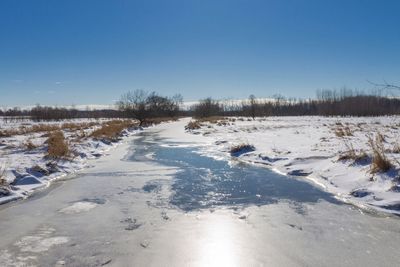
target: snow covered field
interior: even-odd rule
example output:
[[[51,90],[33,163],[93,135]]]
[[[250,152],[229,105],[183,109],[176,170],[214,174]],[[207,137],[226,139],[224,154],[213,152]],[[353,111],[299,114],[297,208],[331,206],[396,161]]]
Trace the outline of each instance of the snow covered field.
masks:
[[[3,185],[0,185],[0,204],[25,197],[35,190],[49,185],[51,181],[75,172],[87,166],[89,159],[97,158],[103,155],[109,150],[117,145],[119,140],[115,142],[105,139],[91,137],[92,133],[111,120],[103,119],[94,120],[86,119],[79,119],[67,120],[60,122],[33,122],[29,120],[19,121],[6,121],[0,117],[0,174]],[[49,134],[48,129],[57,129],[58,126],[63,133],[71,151],[71,159],[56,159],[46,157],[48,148],[47,142]],[[137,132],[138,128],[130,128],[129,130],[125,130],[121,133],[121,137],[133,134]]]
[[[331,117],[275,117],[250,119],[246,118],[232,118],[219,120],[212,122],[202,121],[200,129],[187,130],[187,133],[201,137],[204,142],[201,151],[205,154],[221,159],[235,159],[268,167],[280,173],[294,176],[300,179],[309,179],[346,202],[350,202],[364,208],[400,214],[400,180],[398,175],[400,156],[400,143],[400,116],[385,117],[349,118]],[[380,145],[386,159],[391,164],[391,168],[387,171],[374,170],[373,162],[374,154],[369,139],[374,141],[375,147]],[[248,144],[254,146],[255,150],[250,149],[232,157],[230,151],[232,147],[241,144]]]

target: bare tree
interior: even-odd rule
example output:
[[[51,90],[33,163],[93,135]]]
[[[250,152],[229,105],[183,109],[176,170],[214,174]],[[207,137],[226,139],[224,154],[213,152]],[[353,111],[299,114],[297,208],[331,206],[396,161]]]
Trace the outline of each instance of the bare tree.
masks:
[[[148,96],[149,95],[146,91],[142,90],[134,90],[136,91],[131,91],[124,94],[121,97],[117,104],[119,110],[125,112],[128,116],[136,119],[139,120],[140,126],[141,126],[148,117],[149,115],[148,111],[146,107]]]
[[[174,117],[178,115],[179,111],[179,107],[182,102],[182,95],[176,95],[172,97],[167,97],[161,96],[155,92],[149,93],[143,90],[135,90],[135,91],[127,93],[121,96],[121,99],[117,103],[119,110],[125,112],[128,117],[136,118],[140,123],[141,126],[146,120],[150,118],[165,117]]]
[[[192,109],[193,109],[195,116],[200,117],[207,117],[219,115],[223,112],[223,108],[218,101],[214,100],[210,97],[205,99],[200,100],[198,104],[194,105]]]
[[[249,97],[250,113],[250,115],[252,118],[254,120],[256,116],[256,110],[257,106],[256,108],[257,103],[256,98],[252,93]]]

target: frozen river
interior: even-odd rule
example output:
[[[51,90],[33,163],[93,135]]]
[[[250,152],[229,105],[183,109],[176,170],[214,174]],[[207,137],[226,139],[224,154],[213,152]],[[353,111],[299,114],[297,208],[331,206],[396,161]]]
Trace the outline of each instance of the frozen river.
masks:
[[[109,155],[93,162],[93,167],[80,174],[57,182],[47,189],[26,200],[6,205],[0,208],[0,266],[397,266],[400,261],[400,221],[398,217],[364,213],[355,207],[340,203],[333,196],[302,180],[279,175],[265,168],[218,160],[196,153],[196,147],[165,141],[163,130],[156,127],[145,131],[119,147]]]

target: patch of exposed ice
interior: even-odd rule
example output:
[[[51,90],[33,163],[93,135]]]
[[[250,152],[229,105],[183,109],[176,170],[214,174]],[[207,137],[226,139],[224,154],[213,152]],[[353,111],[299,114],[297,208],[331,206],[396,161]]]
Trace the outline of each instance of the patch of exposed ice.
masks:
[[[97,205],[96,203],[92,202],[84,201],[80,201],[82,202],[76,202],[71,205],[60,210],[59,211],[59,212],[67,214],[76,214],[89,211],[89,210],[94,209]]]

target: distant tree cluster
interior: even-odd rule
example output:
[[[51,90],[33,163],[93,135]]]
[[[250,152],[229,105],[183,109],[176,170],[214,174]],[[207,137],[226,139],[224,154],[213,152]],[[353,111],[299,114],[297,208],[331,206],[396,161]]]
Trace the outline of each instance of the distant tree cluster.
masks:
[[[124,113],[125,116],[139,120],[141,126],[147,119],[153,118],[168,117],[175,117],[179,115],[180,107],[183,101],[183,97],[179,94],[169,97],[162,96],[154,92],[149,92],[142,90],[134,90],[136,91],[131,91],[121,96],[121,98],[117,104],[120,111]]]
[[[224,105],[213,99],[209,97],[209,98],[204,99],[199,101],[199,103],[194,105],[190,109],[195,117],[208,117],[220,115],[225,112],[224,111]]]

